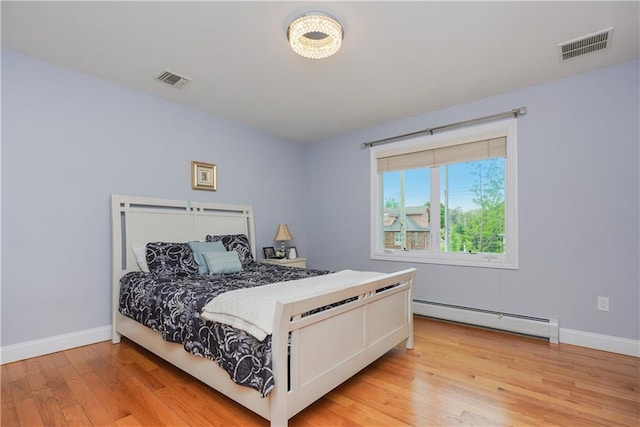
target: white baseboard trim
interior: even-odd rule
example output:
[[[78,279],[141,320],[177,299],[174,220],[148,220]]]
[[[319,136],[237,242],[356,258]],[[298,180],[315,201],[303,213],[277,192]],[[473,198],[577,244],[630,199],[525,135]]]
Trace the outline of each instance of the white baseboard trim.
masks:
[[[635,340],[606,335],[599,334],[576,330],[560,328],[560,342],[563,343],[616,353],[632,356],[640,357],[640,340]]]
[[[39,356],[104,341],[111,339],[112,329],[111,325],[102,327],[95,328],[51,337],[0,347],[0,364],[4,364]]]
[[[112,329],[111,325],[97,328],[22,343],[6,346],[0,348],[0,364],[4,364],[78,347],[111,339]],[[637,357],[640,357],[640,340],[635,340],[563,328],[559,328],[559,341],[563,343]],[[430,316],[426,313],[416,313],[414,314]]]
[[[472,309],[467,309],[463,307],[449,306],[414,300],[413,306],[414,314],[477,326],[547,338],[552,343],[563,343],[632,356],[640,357],[640,340],[636,340],[558,327],[558,321],[554,319],[547,319],[549,323],[531,320]]]

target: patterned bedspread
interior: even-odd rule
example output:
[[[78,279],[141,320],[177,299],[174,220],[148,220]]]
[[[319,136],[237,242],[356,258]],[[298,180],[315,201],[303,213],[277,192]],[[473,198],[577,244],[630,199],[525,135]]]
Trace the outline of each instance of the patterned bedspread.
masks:
[[[120,279],[120,292],[119,309],[121,313],[160,333],[164,340],[182,344],[186,351],[216,361],[229,375],[234,382],[256,389],[265,397],[275,385],[271,368],[271,336],[262,341],[244,332],[224,324],[207,322],[200,318],[202,307],[219,294],[236,289],[245,288],[321,275],[331,273],[323,270],[308,270],[254,262],[244,267],[244,272],[238,273],[211,275],[193,275],[182,277],[158,277],[148,273],[138,272],[129,272]]]

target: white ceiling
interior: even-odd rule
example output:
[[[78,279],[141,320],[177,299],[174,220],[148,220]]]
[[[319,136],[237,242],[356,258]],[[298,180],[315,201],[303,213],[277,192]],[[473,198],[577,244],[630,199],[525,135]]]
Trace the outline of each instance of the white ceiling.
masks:
[[[7,48],[253,127],[297,142],[312,142],[405,117],[421,114],[531,85],[554,80],[639,58],[639,2],[361,2],[284,2],[280,1],[234,2],[147,2],[2,2],[2,47]],[[286,27],[299,13],[319,10],[335,16],[343,25],[345,34],[341,51],[326,60],[312,60],[299,57],[287,46]],[[560,63],[557,44],[614,26],[613,40],[610,49]],[[191,78],[192,82],[180,90],[154,80],[165,69]]]

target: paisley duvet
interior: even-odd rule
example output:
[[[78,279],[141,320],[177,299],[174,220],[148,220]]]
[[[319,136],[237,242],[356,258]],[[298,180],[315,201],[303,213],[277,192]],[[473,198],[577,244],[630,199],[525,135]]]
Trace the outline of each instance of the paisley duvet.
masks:
[[[271,337],[267,336],[263,342],[245,332],[224,324],[208,322],[200,318],[202,308],[213,298],[227,291],[321,275],[331,273],[323,270],[309,270],[252,262],[244,267],[244,271],[237,273],[206,275],[177,275],[161,277],[149,273],[131,272],[124,275],[120,281],[119,312],[160,333],[163,339],[170,342],[181,343],[186,351],[214,361],[227,372],[234,382],[255,389],[265,397],[275,385],[271,368]]]

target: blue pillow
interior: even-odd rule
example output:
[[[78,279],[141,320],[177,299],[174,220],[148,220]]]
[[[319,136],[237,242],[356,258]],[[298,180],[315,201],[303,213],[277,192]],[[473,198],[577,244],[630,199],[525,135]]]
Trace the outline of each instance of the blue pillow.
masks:
[[[243,234],[235,234],[231,235],[207,235],[205,239],[208,242],[221,241],[225,247],[227,251],[234,251],[238,252],[242,265],[246,266],[254,261],[247,235]]]
[[[236,251],[224,252],[206,252],[204,256],[210,272],[211,274],[232,273],[244,271],[240,260],[239,255]]]
[[[198,266],[199,274],[209,274],[209,269],[206,261],[203,255],[208,252],[226,252],[226,248],[224,247],[223,243],[219,241],[215,242],[209,242],[189,241],[188,243],[191,248],[196,262]]]

